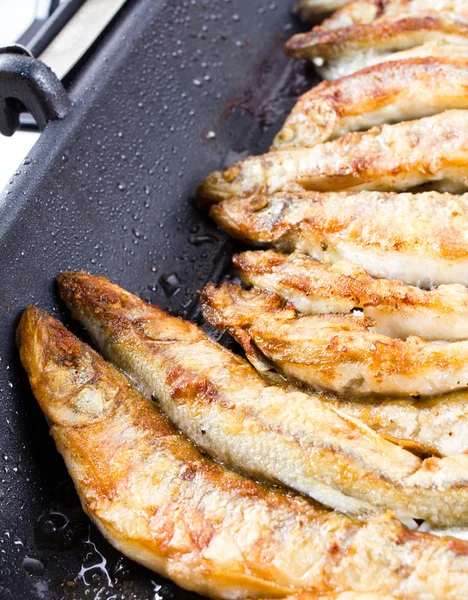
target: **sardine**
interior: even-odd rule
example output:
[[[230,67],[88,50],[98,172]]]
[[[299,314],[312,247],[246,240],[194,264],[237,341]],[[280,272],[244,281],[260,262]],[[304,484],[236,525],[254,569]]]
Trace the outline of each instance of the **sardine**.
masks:
[[[377,57],[392,60],[393,53],[428,44],[444,45],[445,44],[466,46],[468,42],[468,21],[460,19],[455,12],[438,14],[425,11],[417,14],[402,14],[395,16],[383,16],[370,22],[358,22],[352,25],[342,27],[335,23],[336,29],[331,25],[316,26],[309,32],[296,34],[286,42],[285,50],[286,54],[295,58],[312,60],[322,77],[331,80],[351,74],[374,63]]]
[[[404,15],[418,16],[422,15],[441,16],[463,22],[468,22],[468,6],[466,0],[354,0],[347,3],[321,24],[325,30],[335,30],[361,23],[370,23],[383,17],[400,17]]]
[[[266,597],[281,598],[310,589],[310,599],[338,590],[372,591],[384,594],[397,592],[401,598],[458,598],[468,587],[468,544],[449,538],[441,540],[432,536],[409,531],[388,513],[361,523],[293,494],[245,479],[204,456],[165,419],[155,404],[138,392],[127,378],[74,336],[44,311],[31,307],[23,314],[17,336],[21,359],[29,377],[34,394],[51,425],[51,433],[73,479],[85,511],[107,539],[124,554],[190,590],[215,598],[238,599]],[[337,596],[344,600],[348,593]]]

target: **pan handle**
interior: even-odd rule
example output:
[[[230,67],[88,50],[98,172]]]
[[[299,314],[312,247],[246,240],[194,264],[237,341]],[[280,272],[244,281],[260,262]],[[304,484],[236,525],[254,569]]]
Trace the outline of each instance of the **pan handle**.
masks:
[[[43,130],[49,121],[61,119],[69,112],[71,105],[69,98],[61,82],[56,76],[44,63],[33,57],[25,47],[17,45],[0,48],[0,133],[6,136],[11,136],[19,128],[19,116],[21,112],[29,111],[37,123],[39,129]]]

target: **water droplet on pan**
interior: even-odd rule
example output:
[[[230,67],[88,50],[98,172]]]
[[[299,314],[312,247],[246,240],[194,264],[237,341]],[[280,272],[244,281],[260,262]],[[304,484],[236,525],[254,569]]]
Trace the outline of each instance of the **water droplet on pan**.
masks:
[[[180,289],[181,283],[176,273],[172,273],[170,274],[166,274],[162,275],[159,281],[160,284],[167,296],[170,297],[176,294]]]
[[[45,567],[42,561],[33,557],[25,556],[23,560],[23,568],[30,574],[35,576],[39,576],[43,575],[45,571]]]

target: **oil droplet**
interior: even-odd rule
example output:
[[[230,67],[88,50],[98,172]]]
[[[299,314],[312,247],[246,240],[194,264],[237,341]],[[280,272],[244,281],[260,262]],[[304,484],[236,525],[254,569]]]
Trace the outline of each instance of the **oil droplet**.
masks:
[[[154,595],[153,600],[163,600],[163,596],[158,592],[161,590],[162,586],[154,581],[152,579],[151,582],[153,586]]]
[[[45,567],[42,561],[33,557],[25,556],[23,560],[23,568],[30,574],[35,576],[39,576],[43,575],[45,571]]]
[[[87,566],[83,564],[78,575],[78,579],[81,579],[86,586],[92,585],[86,580],[86,575],[89,571],[93,571],[97,570],[101,572],[106,577],[108,586],[113,587],[112,581],[107,568],[107,561],[103,554],[98,551],[96,546],[89,538],[85,542],[91,545],[93,550],[98,556],[100,560],[94,564]]]

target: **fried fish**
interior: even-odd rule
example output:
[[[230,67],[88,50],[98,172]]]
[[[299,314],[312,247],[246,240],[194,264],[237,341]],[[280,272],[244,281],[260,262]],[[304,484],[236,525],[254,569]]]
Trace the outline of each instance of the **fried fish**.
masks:
[[[316,26],[310,32],[295,34],[285,45],[285,53],[291,57],[311,60],[322,77],[331,80],[348,75],[373,64],[377,59],[391,60],[394,53],[426,44],[444,45],[445,44],[466,46],[468,42],[468,21],[464,22],[457,18],[456,13],[448,14],[434,14],[429,11],[424,13],[380,17],[370,22],[359,22],[348,26],[335,23],[336,29],[331,26]]]
[[[373,277],[401,280],[411,285],[428,286],[447,284],[468,284],[468,195],[453,195],[428,192],[418,194],[404,193],[400,194],[363,191],[359,192],[323,193],[313,192],[281,193],[268,196],[260,195],[249,198],[226,200],[211,208],[210,214],[219,226],[234,236],[257,246],[272,246],[285,251],[299,251],[325,263],[334,263],[344,260],[361,266]]]
[[[271,194],[281,191],[308,190],[323,191],[356,190],[401,191],[430,183],[434,189],[459,193],[468,190],[468,110],[451,110],[417,120],[377,127],[365,132],[348,133],[338,139],[309,148],[291,148],[248,158],[222,171],[214,171],[198,189],[198,198],[201,205],[209,205],[234,197],[246,197],[256,194]]]
[[[274,291],[292,304],[299,312],[309,314],[334,313],[349,313],[357,309],[362,310],[364,314],[376,321],[373,331],[383,335],[404,339],[415,334],[427,340],[441,340],[450,341],[468,339],[468,288],[459,284],[443,285],[431,290],[425,290],[404,284],[401,280],[375,279],[360,267],[344,260],[331,265],[323,264],[299,252],[288,255],[270,250],[266,251],[245,252],[234,257],[233,261],[246,285]]]
[[[301,97],[273,142],[272,151],[291,147],[314,146],[337,138],[349,132],[369,129],[374,126],[424,117],[450,109],[468,109],[468,56],[438,58],[432,57],[416,58],[379,64],[332,82],[323,82],[306,93]]]
[[[443,16],[462,22],[468,22],[468,6],[465,0],[354,0],[344,5],[325,21],[320,26],[327,30],[334,30],[345,27],[349,27],[358,23],[369,23],[383,17],[399,17],[403,15],[420,15]]]
[[[468,592],[468,544],[459,540],[410,531],[388,513],[361,523],[320,506],[297,495],[248,480],[233,473],[204,456],[167,422],[155,405],[136,390],[130,381],[43,311],[29,307],[22,317],[17,336],[21,359],[29,377],[34,394],[51,424],[51,433],[72,477],[86,512],[110,542],[128,556],[190,590],[216,598],[235,600],[266,597],[305,600],[458,600]]]
[[[430,535],[410,532],[388,514],[365,523],[357,522],[296,495],[253,482],[235,474],[205,457],[170,424],[151,401],[138,392],[127,378],[74,336],[44,311],[31,307],[25,311],[18,330],[17,339],[22,362],[28,374],[34,394],[51,424],[51,433],[73,479],[85,511],[108,540],[124,554],[186,588],[214,598],[236,599],[265,597],[280,598],[305,590],[311,590],[310,598],[335,590],[409,591],[409,598],[419,599],[423,591],[411,591],[416,579],[420,588],[442,599],[447,592],[454,598],[468,587],[468,544],[449,539],[440,540]],[[444,557],[450,566],[447,571],[441,569],[435,556]],[[399,567],[410,561],[412,573],[398,573]],[[359,565],[367,566],[356,578]],[[427,574],[416,571],[419,564]],[[435,581],[428,587],[427,576]]]
[[[360,420],[389,440],[422,456],[449,456],[468,452],[468,392],[462,391],[422,399],[416,398],[378,398],[377,402],[364,398],[342,398],[329,394],[323,396],[326,401],[340,411]]]
[[[424,460],[386,440],[359,421],[329,406],[320,397],[268,385],[244,360],[218,345],[196,326],[170,316],[102,278],[82,273],[64,273],[59,279],[60,294],[76,318],[85,326],[104,352],[115,364],[129,373],[147,395],[153,394],[163,411],[186,435],[211,456],[254,477],[280,482],[344,512],[366,516],[377,508],[391,508],[400,517],[421,518],[441,527],[468,524],[468,454]]]
[[[226,283],[217,288],[214,284],[207,284],[201,295],[201,304],[204,317],[212,326],[229,331],[242,346],[253,363],[261,363],[263,355],[281,372],[316,389],[325,389],[341,395],[362,395],[377,394],[395,396],[430,396],[468,388],[468,341],[446,343],[428,342],[417,336],[408,337],[405,341],[376,333],[372,330],[376,322],[364,315],[336,314],[298,315],[293,306],[274,293],[257,289],[245,290],[233,283]],[[266,370],[271,368],[267,361]]]

